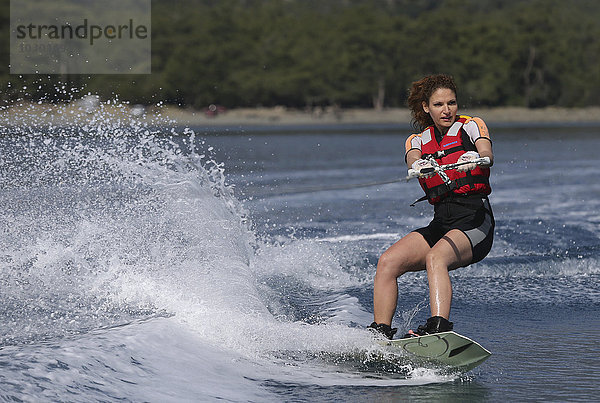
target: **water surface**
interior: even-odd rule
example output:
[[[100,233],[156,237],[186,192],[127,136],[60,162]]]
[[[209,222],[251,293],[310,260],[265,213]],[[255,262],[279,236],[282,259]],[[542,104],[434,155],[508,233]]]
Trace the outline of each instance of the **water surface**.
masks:
[[[495,246],[486,260],[452,273],[454,292],[452,315],[456,331],[472,337],[495,354],[481,366],[464,376],[436,368],[424,368],[379,350],[363,327],[372,321],[372,283],[378,255],[407,232],[430,221],[431,207],[425,203],[408,205],[422,194],[416,183],[400,181],[374,185],[404,177],[404,129],[362,127],[354,132],[301,128],[296,132],[268,130],[209,132],[142,123],[133,121],[113,127],[106,122],[88,127],[16,129],[0,137],[1,148],[0,327],[0,395],[3,400],[265,401],[482,400],[594,400],[600,390],[600,320],[597,315],[600,304],[600,181],[596,175],[600,137],[599,128],[490,128],[496,156],[490,197],[497,221]],[[428,318],[426,275],[418,272],[399,280],[400,298],[395,323],[400,333]]]

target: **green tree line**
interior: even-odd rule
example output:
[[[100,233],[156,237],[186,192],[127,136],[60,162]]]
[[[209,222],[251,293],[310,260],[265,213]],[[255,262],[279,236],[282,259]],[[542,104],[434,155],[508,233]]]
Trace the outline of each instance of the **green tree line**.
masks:
[[[295,107],[336,105],[342,107],[392,107],[404,105],[410,83],[426,74],[441,72],[453,75],[459,86],[461,102],[470,106],[516,106],[541,107],[550,105],[575,107],[600,104],[600,2],[595,0],[203,0],[153,0],[152,5],[152,75],[79,75],[35,77],[9,75],[9,7],[3,5],[1,15],[3,68],[0,72],[0,99],[9,102],[24,95],[15,88],[26,82],[36,83],[26,94],[27,98],[53,100],[68,96],[57,94],[55,88],[58,82],[83,88],[104,98],[118,97],[133,103],[152,104],[160,101],[198,108],[213,103],[229,107],[282,105]]]

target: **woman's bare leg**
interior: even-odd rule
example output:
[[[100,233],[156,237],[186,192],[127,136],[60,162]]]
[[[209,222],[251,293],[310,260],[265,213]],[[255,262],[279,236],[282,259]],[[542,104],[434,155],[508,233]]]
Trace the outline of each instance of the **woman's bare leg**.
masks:
[[[418,271],[426,269],[426,257],[431,249],[429,245],[422,235],[415,232],[411,232],[393,245],[383,253],[378,262],[374,285],[374,321],[379,324],[384,324],[391,325],[392,319],[396,309],[398,297],[398,291],[397,278],[408,271]]]
[[[426,260],[426,265],[429,287],[431,314],[433,316],[439,316],[449,319],[452,296],[452,288],[449,275],[450,270],[466,265],[472,261],[472,253],[470,241],[462,231],[458,230],[451,230],[427,253]]]

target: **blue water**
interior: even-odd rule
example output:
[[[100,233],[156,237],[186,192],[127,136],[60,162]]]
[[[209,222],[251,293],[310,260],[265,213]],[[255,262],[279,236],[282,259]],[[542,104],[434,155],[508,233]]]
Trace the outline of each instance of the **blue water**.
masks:
[[[300,401],[595,400],[600,392],[600,240],[600,181],[597,170],[600,129],[592,127],[525,128],[490,127],[496,153],[491,200],[497,223],[495,244],[489,256],[480,263],[453,272],[454,297],[451,317],[458,332],[472,337],[494,353],[488,361],[466,375],[423,366],[379,350],[363,327],[372,321],[372,283],[378,256],[402,235],[430,220],[431,206],[408,207],[421,193],[416,183],[372,184],[404,177],[403,146],[408,128],[350,127],[212,130],[173,127],[166,121],[145,123],[132,116],[116,125],[108,112],[97,112],[87,125],[19,126],[1,129],[0,183],[0,399],[7,401]],[[394,323],[403,331],[422,322],[428,316],[426,276],[419,272],[399,280],[400,299]]]

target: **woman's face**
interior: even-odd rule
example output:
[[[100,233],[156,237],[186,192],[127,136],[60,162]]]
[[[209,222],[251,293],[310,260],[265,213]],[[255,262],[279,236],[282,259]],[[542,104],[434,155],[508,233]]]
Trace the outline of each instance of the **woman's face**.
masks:
[[[458,109],[458,106],[455,93],[451,90],[446,88],[439,88],[430,96],[428,103],[423,102],[423,110],[430,115],[436,127],[443,133],[445,133],[455,121]]]

